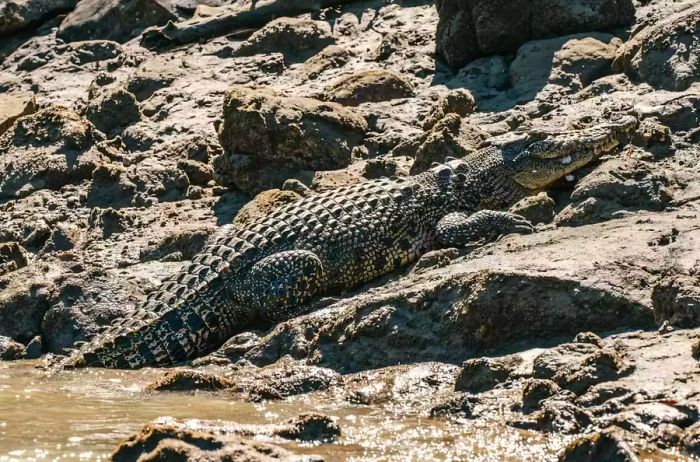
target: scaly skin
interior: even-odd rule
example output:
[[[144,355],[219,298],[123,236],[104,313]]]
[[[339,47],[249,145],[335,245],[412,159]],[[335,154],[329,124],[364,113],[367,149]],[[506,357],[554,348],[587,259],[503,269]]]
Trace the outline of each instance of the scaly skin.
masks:
[[[625,116],[621,121],[575,132],[556,133],[546,138],[540,134],[502,148],[490,147],[462,159],[452,160],[414,177],[375,180],[311,196],[282,207],[245,229],[228,228],[184,269],[149,296],[136,313],[118,322],[63,362],[60,367],[93,367],[133,368],[170,365],[214,351],[231,336],[254,326],[268,326],[299,314],[302,305],[315,296],[351,289],[410,263],[426,252],[441,246],[460,246],[472,241],[490,240],[511,232],[532,233],[532,226],[521,217],[500,210],[506,209],[525,196],[570,173],[616,147],[624,135],[636,126],[636,120]]]

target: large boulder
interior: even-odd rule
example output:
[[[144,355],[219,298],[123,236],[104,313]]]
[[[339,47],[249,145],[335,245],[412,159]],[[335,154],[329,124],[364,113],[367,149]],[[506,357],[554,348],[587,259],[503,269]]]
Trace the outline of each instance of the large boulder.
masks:
[[[166,6],[166,2],[159,0],[82,0],[77,6],[64,20],[59,28],[57,36],[67,42],[98,39],[105,39],[123,43],[136,36],[144,29],[150,26],[164,25],[169,21],[177,21],[177,16]]]
[[[682,91],[688,88],[692,83],[700,80],[700,6],[695,6],[668,17],[652,25],[645,28],[626,43],[619,53],[616,62],[630,77],[646,82],[657,88],[675,91]]]
[[[522,44],[533,39],[552,37],[590,31],[609,30],[632,23],[635,18],[635,9],[631,0],[443,0],[437,3],[439,18],[436,41],[438,54],[455,70],[475,59],[485,56],[514,53]]]
[[[61,12],[68,11],[75,7],[78,0],[6,0],[0,3],[0,35],[9,34],[41,21]]]
[[[216,178],[221,182],[233,185],[247,192],[258,192],[262,190],[281,186],[285,179],[294,176],[294,172],[300,170],[324,170],[344,168],[350,164],[352,149],[361,143],[368,126],[363,117],[351,110],[334,103],[329,103],[310,98],[280,96],[268,90],[235,87],[228,92],[224,102],[224,117],[219,132],[219,139],[225,153],[214,162]]]

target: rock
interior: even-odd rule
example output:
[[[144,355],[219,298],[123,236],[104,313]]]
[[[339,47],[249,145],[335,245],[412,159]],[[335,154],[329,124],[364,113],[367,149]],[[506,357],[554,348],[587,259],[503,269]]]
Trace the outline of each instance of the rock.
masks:
[[[522,393],[522,407],[524,412],[530,412],[539,408],[541,402],[556,395],[560,392],[560,387],[553,381],[545,379],[528,379],[525,383]]]
[[[691,353],[693,358],[697,360],[700,360],[700,340],[697,340],[692,344],[691,349]]]
[[[28,263],[26,253],[23,247],[19,244],[15,242],[10,242],[8,243],[0,243],[0,276],[27,266]]]
[[[56,190],[66,185],[89,178],[92,172],[103,159],[103,155],[93,148],[94,143],[101,141],[101,136],[88,121],[66,108],[53,106],[29,116],[19,119],[12,128],[0,137],[0,170],[7,173],[0,179],[0,198],[8,198],[28,195],[37,190],[46,189]]]
[[[208,227],[204,229],[192,229],[177,231],[164,237],[164,238],[153,245],[143,249],[139,253],[139,260],[142,262],[158,260],[162,260],[176,254],[180,255],[182,260],[192,260],[204,247],[208,239],[214,231]]]
[[[574,338],[573,343],[582,343],[594,345],[599,347],[603,347],[601,337],[596,334],[592,332],[579,332]]]
[[[674,326],[691,328],[700,326],[700,281],[698,277],[678,275],[674,277],[667,277],[658,282],[653,288],[652,298],[657,325],[667,321]],[[667,240],[669,245],[676,238],[672,232]]]
[[[546,192],[541,192],[534,196],[529,196],[523,199],[514,205],[508,210],[511,212],[523,216],[529,221],[534,224],[544,223],[545,224],[551,223],[554,220],[555,214],[554,208],[556,203],[548,196]]]
[[[644,403],[632,404],[618,414],[614,415],[609,419],[611,423],[618,427],[649,440],[657,439],[659,428],[663,425],[671,425],[682,428],[688,428],[698,420],[698,411],[696,406],[692,404],[687,404],[671,401],[653,401]]]
[[[268,215],[278,207],[284,205],[297,201],[302,197],[299,194],[293,191],[275,189],[271,189],[260,193],[252,200],[242,207],[236,216],[233,222],[234,225],[242,228],[253,223],[257,220]]]
[[[112,460],[116,462],[147,461],[177,460],[198,461],[210,460],[233,461],[268,462],[273,460],[287,462],[322,462],[323,459],[313,456],[295,456],[278,446],[231,435],[227,436],[197,429],[190,429],[180,424],[147,424],[140,432],[130,437],[119,445],[112,455]]]
[[[700,43],[700,7],[694,6],[645,27],[630,39],[619,52],[616,61],[616,66],[623,69],[631,78],[648,83],[654,87],[674,91],[686,90],[692,83],[700,80],[700,53],[697,48]]]
[[[122,46],[116,42],[108,40],[88,40],[69,44],[67,52],[70,56],[70,61],[77,65],[85,65],[90,63],[113,60],[124,57],[124,50]]]
[[[691,454],[696,456],[700,455],[700,423],[695,423],[695,424],[686,429],[681,441],[682,446],[684,450]]]
[[[24,359],[31,360],[40,358],[43,350],[42,345],[42,340],[41,336],[35,336],[26,346],[24,353]]]
[[[592,433],[588,435],[582,436],[568,444],[559,457],[559,462],[636,462],[639,460],[628,444],[624,440],[623,432],[612,430],[604,430],[606,431]]]
[[[430,268],[443,267],[448,265],[455,259],[459,257],[459,250],[455,248],[450,248],[446,249],[441,249],[429,252],[421,256],[414,266],[411,272],[419,272]]]
[[[476,107],[476,103],[474,98],[470,92],[464,89],[455,89],[440,97],[435,106],[423,123],[423,129],[427,131],[434,127],[438,122],[444,118],[447,114],[454,113],[462,117],[464,117],[472,113]]]
[[[625,358],[620,352],[608,347],[602,347],[589,343],[572,343],[563,345],[542,353],[535,359],[533,367],[533,377],[541,379],[550,379],[558,385],[579,395],[584,393],[592,385],[616,379],[630,373],[633,369],[627,362]]]
[[[36,103],[34,93],[27,93],[14,96],[4,95],[0,95],[0,135],[6,132],[14,123],[18,118],[36,112]],[[0,13],[0,18],[2,17],[2,13]]]
[[[400,144],[391,151],[391,156],[407,156],[415,159],[410,171],[411,176],[427,171],[435,163],[444,163],[448,157],[459,158],[476,151],[482,144],[487,135],[478,128],[464,121],[456,113],[449,113],[428,131],[423,133],[408,141]]]
[[[486,358],[470,359],[463,364],[455,384],[455,391],[462,391],[472,393],[479,393],[490,390],[499,384],[514,379],[517,367],[524,361],[520,356],[514,355],[500,358]]]
[[[169,372],[147,386],[146,390],[151,392],[174,391],[193,391],[197,390],[206,391],[215,391],[233,387],[235,383],[225,378],[214,374],[190,370],[174,370]]]
[[[325,48],[313,56],[305,62],[302,67],[302,71],[306,74],[309,79],[316,79],[326,71],[343,67],[350,59],[352,55],[350,51],[343,47],[335,45],[330,45]]]
[[[330,25],[326,22],[300,18],[282,17],[272,21],[257,31],[236,49],[236,55],[243,56],[280,52],[284,55],[287,62],[302,61],[329,45],[333,44],[335,40],[332,35]]]
[[[237,375],[235,382],[234,391],[246,394],[249,401],[258,402],[264,400],[277,400],[296,395],[327,389],[340,375],[336,372],[329,369],[312,366],[306,366],[290,361],[283,361],[272,366],[264,368],[246,371],[245,376]]]
[[[213,180],[213,169],[208,165],[194,160],[184,159],[177,162],[177,167],[187,175],[190,184],[194,185],[205,186],[211,181]]]
[[[255,192],[280,186],[287,178],[294,177],[302,170],[338,169],[350,165],[352,148],[360,144],[368,128],[364,119],[353,111],[334,103],[326,103],[312,98],[282,97],[267,90],[255,90],[243,87],[235,87],[227,93],[224,105],[224,120],[219,132],[219,138],[225,153],[214,160],[214,170],[217,181],[223,184],[231,184],[247,192]]]
[[[326,88],[323,94],[323,99],[339,103],[348,106],[357,106],[364,103],[387,101],[400,98],[407,98],[414,95],[414,89],[411,83],[404,77],[394,72],[381,69],[372,69],[359,72],[341,78]]]
[[[455,70],[480,57],[498,54],[509,54],[514,52],[524,43],[530,40],[597,30],[607,30],[627,25],[635,20],[635,8],[631,0],[617,0],[611,1],[599,0],[589,1],[529,0],[486,2],[475,0],[460,1],[456,0],[443,0],[438,3],[439,22],[437,28],[437,53]]]
[[[51,267],[39,267],[32,265],[20,269],[12,273],[0,277],[0,285],[3,289],[0,294],[0,336],[6,336],[23,343],[29,342],[33,338],[42,333],[41,323],[45,314],[51,305],[55,288],[53,280],[56,276],[56,269]]]
[[[556,217],[555,222],[560,226],[579,226],[615,218],[621,212],[643,210],[663,210],[672,200],[672,183],[666,173],[647,162],[627,157],[609,159],[582,179],[571,194],[571,198],[574,202],[562,210]]]
[[[509,71],[510,82],[521,99],[532,99],[541,92],[537,99],[546,100],[548,96],[557,93],[558,95],[573,94],[588,86],[594,81],[611,73],[616,51],[622,43],[619,39],[609,34],[595,33],[587,33],[527,42],[519,48],[515,59],[511,64]]]
[[[533,414],[538,430],[552,433],[573,434],[580,433],[593,423],[593,417],[589,412],[568,401],[554,399],[544,400],[539,410]]]
[[[22,344],[15,341],[8,337],[0,336],[0,360],[15,360],[22,359],[24,355],[25,348]]]
[[[331,418],[321,414],[309,413],[300,415],[296,418],[290,419],[286,424],[287,428],[282,428],[275,432],[276,435],[286,439],[293,440],[311,442],[329,442],[335,440],[341,433],[339,425]]]
[[[144,29],[150,26],[163,25],[169,21],[177,21],[177,16],[165,6],[164,2],[157,0],[82,0],[72,12],[64,19],[59,28],[57,36],[66,42],[101,39],[123,43],[136,36]]]
[[[95,127],[110,137],[121,132],[127,126],[141,119],[141,113],[134,95],[123,89],[117,89],[108,92],[90,102],[86,110],[86,118],[92,122]]]
[[[432,418],[441,417],[470,418],[474,416],[474,410],[475,406],[478,402],[478,399],[465,393],[459,393],[454,396],[431,408],[429,413]]]
[[[0,35],[11,34],[32,25],[36,24],[62,12],[68,11],[75,7],[79,0],[8,0],[0,4]]]

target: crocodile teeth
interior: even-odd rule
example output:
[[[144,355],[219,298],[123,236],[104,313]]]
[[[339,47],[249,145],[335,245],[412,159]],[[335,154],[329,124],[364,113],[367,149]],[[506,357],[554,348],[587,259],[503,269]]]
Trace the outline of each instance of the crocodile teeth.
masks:
[[[560,160],[561,164],[562,164],[566,165],[571,163],[572,161],[572,160],[571,156],[566,156]]]
[[[575,180],[575,179],[574,175],[568,174],[570,175],[566,175],[566,180],[570,182]]]

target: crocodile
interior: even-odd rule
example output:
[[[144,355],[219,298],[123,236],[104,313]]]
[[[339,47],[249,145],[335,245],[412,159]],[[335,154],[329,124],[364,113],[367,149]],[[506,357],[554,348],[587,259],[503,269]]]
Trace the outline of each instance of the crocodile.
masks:
[[[489,242],[509,233],[532,233],[534,227],[521,216],[505,211],[519,200],[566,176],[620,145],[637,125],[635,117],[621,116],[617,120],[574,131],[528,133],[509,143],[489,146],[464,157],[433,166],[426,172],[404,178],[382,178],[311,195],[281,207],[243,229],[228,225],[180,272],[164,281],[130,316],[118,320],[88,343],[78,348],[59,364],[60,368],[86,367],[129,368],[171,365],[205,355],[219,348],[228,338],[253,327],[268,327],[300,314],[314,297],[346,291],[409,264],[428,251],[441,247],[457,247],[476,242]]]

